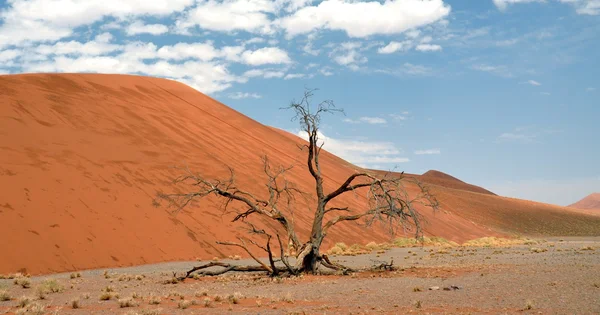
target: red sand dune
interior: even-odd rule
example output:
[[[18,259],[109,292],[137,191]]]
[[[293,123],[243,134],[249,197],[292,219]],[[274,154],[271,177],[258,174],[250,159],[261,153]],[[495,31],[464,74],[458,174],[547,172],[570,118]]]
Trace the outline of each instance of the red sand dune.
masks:
[[[295,165],[289,176],[303,191],[311,191],[313,184],[304,165],[304,156],[298,149],[299,138],[263,125],[178,82],[137,76],[84,74],[0,75],[0,223],[0,273],[24,271],[34,274],[202,258],[242,253],[236,249],[216,246],[215,240],[232,240],[247,233],[230,223],[231,214],[223,214],[218,200],[210,199],[197,203],[174,217],[164,208],[153,208],[152,200],[157,191],[174,191],[170,181],[180,173],[173,166],[187,166],[210,177],[225,177],[228,164],[237,171],[238,186],[259,193],[264,181],[259,157],[266,153],[274,165]],[[466,184],[450,178],[424,174],[422,179],[431,181],[444,209],[434,214],[425,210],[428,221],[425,232],[458,241],[489,235],[504,235],[512,233],[586,235],[599,233],[600,216],[585,215],[574,210],[495,196],[478,187],[479,193],[461,189]],[[334,242],[359,243],[389,240],[389,235],[382,231],[366,229],[354,223],[347,223],[330,232],[325,248]],[[326,176],[326,190],[332,190],[347,176],[359,168],[328,153],[323,153],[321,163]],[[295,220],[299,234],[306,236],[312,209],[300,205],[296,211]],[[364,196],[348,196],[342,201],[354,208],[365,207]],[[540,222],[555,230],[535,230]]]
[[[573,204],[569,205],[569,207],[574,208],[581,209],[596,210],[600,210],[600,193],[592,193],[592,194]]]

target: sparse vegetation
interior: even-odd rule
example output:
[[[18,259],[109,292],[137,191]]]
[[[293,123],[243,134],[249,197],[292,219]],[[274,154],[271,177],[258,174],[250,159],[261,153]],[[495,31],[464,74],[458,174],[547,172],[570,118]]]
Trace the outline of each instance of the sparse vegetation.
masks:
[[[204,298],[203,301],[203,306],[206,307],[210,307],[212,306],[212,302],[210,298]]]
[[[73,279],[79,278],[81,277],[81,273],[77,272],[76,273],[72,273],[70,274],[70,278]]]
[[[13,284],[20,286],[23,288],[30,288],[31,286],[31,282],[29,278],[22,276],[21,276],[14,278]]]
[[[72,308],[75,309],[79,309],[81,306],[80,300],[78,298],[71,300],[71,304],[70,302]]]
[[[22,308],[30,304],[33,300],[33,298],[25,296],[22,296],[18,301],[17,305]]]
[[[119,299],[118,302],[120,308],[134,307],[138,306],[138,303],[132,298],[126,298],[122,299]]]
[[[161,298],[157,296],[151,295],[149,298],[148,303],[151,305],[157,305],[161,303]]]
[[[0,290],[0,301],[10,301],[11,299],[11,297],[7,290]]]
[[[525,310],[532,310],[534,307],[535,306],[533,301],[529,300],[528,299],[525,303],[524,311]]]
[[[229,303],[236,304],[238,304],[243,297],[243,296],[241,293],[237,292],[234,293],[227,296],[227,301],[228,299]]]
[[[195,294],[196,297],[203,297],[208,296],[208,290],[206,289],[203,289],[196,291]]]
[[[193,301],[187,300],[181,300],[180,302],[179,300],[178,307],[180,309],[186,309],[193,305]]]

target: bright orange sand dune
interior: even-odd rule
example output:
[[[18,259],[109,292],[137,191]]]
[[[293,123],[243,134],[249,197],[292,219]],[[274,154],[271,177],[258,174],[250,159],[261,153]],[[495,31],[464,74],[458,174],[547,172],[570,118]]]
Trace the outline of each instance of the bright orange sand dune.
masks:
[[[84,74],[0,75],[0,273],[23,271],[36,274],[95,268],[121,266],[241,254],[236,248],[216,247],[215,240],[232,240],[247,233],[230,223],[232,214],[224,214],[214,198],[193,205],[174,218],[165,208],[152,207],[152,200],[157,191],[174,191],[171,181],[180,172],[172,166],[186,166],[209,177],[225,177],[228,165],[235,169],[239,187],[245,187],[254,192],[262,191],[264,180],[259,156],[267,154],[274,165],[296,165],[289,176],[303,191],[311,191],[313,184],[304,165],[304,156],[296,146],[301,140],[291,134],[265,126],[178,82],[137,76]],[[463,183],[442,173],[420,176],[431,183],[443,206],[442,210],[434,214],[429,210],[422,210],[428,221],[426,233],[460,241],[490,235],[505,235],[513,233],[548,235],[599,235],[600,216],[587,215],[572,209],[494,196],[481,188]],[[333,242],[360,243],[389,240],[390,236],[383,231],[366,229],[354,223],[346,223],[332,230],[324,247],[328,248]],[[326,176],[326,189],[331,190],[358,168],[326,152],[320,161]],[[306,236],[312,210],[300,205],[295,211],[295,222],[300,235]],[[365,197],[352,195],[341,201],[355,208],[365,207]]]

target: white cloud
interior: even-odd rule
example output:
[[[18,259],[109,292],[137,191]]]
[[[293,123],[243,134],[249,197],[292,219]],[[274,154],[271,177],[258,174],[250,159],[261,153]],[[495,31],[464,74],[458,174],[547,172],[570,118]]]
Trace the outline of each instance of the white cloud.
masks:
[[[436,155],[441,154],[441,153],[440,149],[429,149],[425,150],[417,150],[413,153],[416,155]]]
[[[231,0],[221,1],[209,0],[207,1],[199,1],[195,7],[187,12],[182,18],[176,22],[177,28],[184,33],[197,26],[204,30],[219,31],[223,32],[240,31],[255,32],[267,34],[272,33],[271,22],[269,15],[278,11],[275,1],[261,0]]]
[[[541,86],[542,84],[537,81],[533,80],[528,80],[526,83],[530,85],[537,86]]]
[[[121,45],[111,44],[112,36],[110,33],[104,33],[97,36],[94,40],[84,43],[76,41],[58,42],[52,45],[39,45],[33,49],[35,53],[42,55],[75,55],[98,56],[107,54],[122,50]]]
[[[364,56],[362,55],[361,50],[364,50],[363,44],[360,42],[345,42],[336,46],[329,54],[333,61],[340,65],[346,66],[353,70],[358,70],[360,65],[365,63],[369,60]]]
[[[407,115],[410,113],[405,111],[401,114],[390,114],[389,116],[393,119],[397,121],[403,121],[407,119]]]
[[[334,73],[330,70],[332,69],[328,67],[324,67],[318,71],[324,76],[332,76]]]
[[[134,22],[127,26],[126,31],[127,35],[131,36],[141,34],[145,34],[158,35],[163,34],[168,32],[168,26],[161,24],[144,24],[144,22],[139,20]]]
[[[287,74],[284,78],[284,80],[287,80],[301,78],[305,77],[305,74],[297,73],[289,73],[291,74]]]
[[[523,134],[508,132],[510,133],[502,133],[498,138],[498,140],[505,141],[513,141],[528,142],[532,142],[536,137],[536,135],[528,134]]]
[[[193,4],[194,0],[156,0],[150,1],[128,0],[88,0],[84,1],[70,0],[37,0],[21,1],[13,0],[8,2],[9,6],[0,13],[0,18],[4,22],[0,27],[0,46],[7,45],[21,45],[28,42],[49,42],[59,40],[73,34],[73,30],[79,26],[88,25],[99,21],[106,17],[113,17],[119,19],[132,18],[150,15],[163,16],[182,11],[187,7]]]
[[[287,52],[277,47],[265,47],[254,51],[248,50],[243,52],[241,56],[244,63],[255,66],[259,65],[272,64],[287,64],[292,62]]]
[[[286,30],[289,36],[308,33],[318,29],[340,30],[345,32],[351,37],[365,37],[378,34],[396,34],[433,23],[442,19],[450,13],[450,7],[441,0],[388,0],[384,2],[372,1],[357,1],[325,0],[314,6],[307,6],[297,11],[292,15],[281,18],[276,23]]]
[[[424,52],[442,51],[442,47],[439,45],[429,44],[420,44],[416,46],[416,50]]]
[[[214,59],[218,57],[221,53],[215,48],[211,42],[199,43],[178,43],[174,45],[170,46],[162,46],[156,53],[156,57],[163,59],[174,60],[194,59],[198,59],[204,61],[209,61]]]
[[[412,46],[412,42],[408,41],[399,42],[393,41],[391,41],[388,45],[379,48],[378,51],[379,54],[390,54],[399,51],[405,51],[409,50]]]
[[[506,10],[509,5],[523,3],[541,2],[545,2],[545,0],[493,0],[493,2],[499,10]]]
[[[587,89],[586,87],[586,91],[591,92],[596,91],[596,88],[592,87],[588,87]]]
[[[244,72],[243,76],[251,78],[256,77],[260,77],[268,79],[271,78],[280,78],[284,77],[285,73],[283,71],[271,69],[252,69],[245,72]]]
[[[232,99],[244,99],[251,98],[258,99],[262,98],[262,96],[256,93],[240,92],[235,92],[237,93],[232,93],[228,94],[228,97]]]
[[[5,64],[13,60],[18,58],[21,54],[21,52],[20,50],[12,49],[10,50],[6,50],[0,51],[0,62]]]
[[[354,164],[364,167],[372,167],[377,164],[392,164],[409,162],[410,159],[400,156],[401,152],[392,142],[363,141],[330,138],[320,132],[318,133],[319,143],[324,143],[323,148],[328,151]],[[298,132],[297,135],[306,140],[308,139],[306,132]]]

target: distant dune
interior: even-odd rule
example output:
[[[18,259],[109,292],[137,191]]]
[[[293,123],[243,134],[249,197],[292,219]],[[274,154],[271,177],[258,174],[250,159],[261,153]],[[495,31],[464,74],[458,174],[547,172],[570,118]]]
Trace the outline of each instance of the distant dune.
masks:
[[[595,210],[600,210],[600,193],[592,193],[592,194],[573,204],[569,205],[569,207],[574,208],[580,209]]]
[[[300,189],[310,192],[314,185],[304,165],[305,157],[296,146],[303,141],[293,135],[261,124],[183,84],[169,80],[126,75],[72,74],[1,75],[0,78],[0,236],[0,273],[24,271],[36,274],[200,258],[207,259],[242,253],[233,248],[216,246],[215,240],[232,240],[247,233],[231,223],[232,213],[223,213],[219,199],[209,199],[192,205],[175,217],[164,208],[152,207],[152,200],[157,191],[174,191],[171,180],[181,173],[172,166],[186,166],[209,177],[220,178],[227,176],[227,164],[235,169],[238,185],[259,194],[264,193],[260,157],[266,153],[274,164],[295,166],[288,176]],[[442,203],[442,210],[434,214],[429,209],[421,211],[427,217],[426,233],[460,242],[481,236],[522,234],[541,235],[600,235],[600,216],[586,214],[577,210],[500,197],[482,188],[470,185],[439,172],[429,172],[418,177],[430,185]],[[385,231],[367,229],[355,223],[346,223],[331,231],[324,246],[329,247],[333,242],[360,243],[388,241],[390,237]],[[325,188],[331,191],[350,174],[361,169],[325,151],[320,161],[326,177]],[[304,237],[308,232],[312,209],[300,203],[295,213],[296,230]],[[340,200],[354,209],[366,207],[365,198],[361,194]]]

